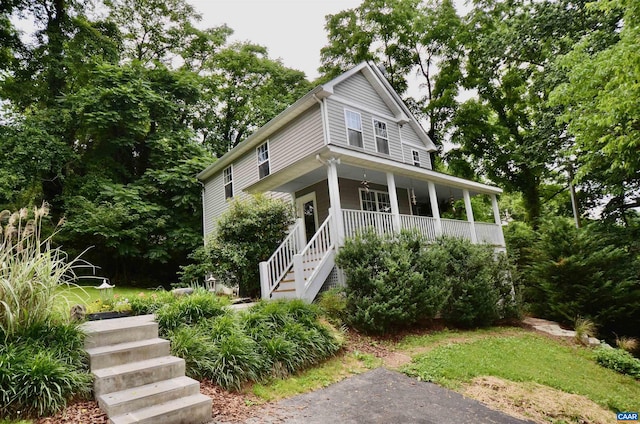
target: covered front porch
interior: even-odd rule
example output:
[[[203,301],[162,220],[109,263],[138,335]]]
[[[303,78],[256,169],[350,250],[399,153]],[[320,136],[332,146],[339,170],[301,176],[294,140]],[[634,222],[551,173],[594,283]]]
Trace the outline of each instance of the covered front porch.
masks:
[[[371,155],[333,147],[330,152],[319,154],[298,165],[266,178],[256,185],[261,191],[286,192],[294,199],[298,220],[287,239],[268,261],[261,265],[263,284],[263,297],[272,297],[278,286],[292,284],[288,290],[303,298],[311,286],[321,284],[313,279],[320,278],[324,282],[333,266],[333,256],[344,240],[370,228],[379,234],[396,234],[403,230],[419,231],[427,240],[434,240],[441,235],[463,238],[475,243],[489,244],[498,249],[504,249],[504,240],[497,200],[498,188]],[[315,297],[317,286],[308,297]],[[326,269],[320,272],[321,264]]]

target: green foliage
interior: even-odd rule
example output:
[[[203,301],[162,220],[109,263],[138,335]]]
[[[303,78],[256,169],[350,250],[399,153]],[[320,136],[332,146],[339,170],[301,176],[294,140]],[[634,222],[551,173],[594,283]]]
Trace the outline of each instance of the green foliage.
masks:
[[[83,343],[84,335],[75,324],[55,324],[51,323],[22,328],[20,333],[14,333],[0,345],[0,415],[11,417],[34,417],[52,415],[64,407],[69,399],[78,395],[85,396],[90,394],[92,377],[86,370],[86,360],[84,356]]]
[[[186,278],[193,278],[194,271],[205,270],[212,273],[220,280],[231,286],[238,285],[241,296],[259,298],[260,294],[259,262],[267,260],[286,237],[289,225],[293,223],[293,212],[290,205],[280,200],[271,199],[263,195],[257,195],[245,200],[234,200],[227,211],[220,217],[213,236],[206,244],[204,252],[198,251],[193,257],[204,262],[187,269],[183,275],[183,282],[190,283],[194,280],[186,280]],[[201,274],[198,278],[203,279],[206,274]]]
[[[42,234],[43,220],[49,216],[49,208],[46,204],[39,208],[33,208],[33,212],[25,208],[12,213],[7,210],[0,212],[0,291],[0,330],[6,337],[10,337],[26,328],[51,321],[54,316],[55,299],[61,295],[56,289],[63,284],[72,284],[76,277],[75,272],[86,264],[77,259],[69,261],[65,252],[58,248],[52,247],[52,235],[46,237]]]
[[[606,346],[600,346],[595,351],[595,357],[597,362],[604,367],[614,370],[622,374],[629,375],[637,379],[640,379],[640,360],[634,357],[628,352],[622,349],[616,349]]]
[[[142,313],[155,313],[160,327],[160,332],[171,340],[172,353],[185,359],[187,366],[187,374],[198,379],[206,378],[229,390],[239,390],[247,381],[260,381],[273,376],[286,376],[330,357],[339,350],[340,345],[330,330],[318,321],[320,313],[317,307],[298,300],[291,301],[261,302],[242,313],[228,311],[214,295],[201,289],[191,295],[177,298],[146,296],[131,301],[133,309]]]
[[[427,244],[417,234],[403,233],[398,239],[384,239],[370,231],[346,241],[336,260],[347,276],[346,296],[347,300],[346,314],[348,323],[364,331],[382,333],[400,327],[412,325],[424,319],[433,319],[439,312],[450,323],[462,326],[480,326],[487,325],[501,318],[512,318],[518,315],[518,304],[515,297],[508,265],[504,258],[494,258],[493,248],[473,244],[464,240],[443,238],[432,244]]]
[[[340,326],[345,322],[347,305],[346,295],[343,288],[336,287],[338,288],[333,288],[321,293],[318,298],[317,303],[320,308],[327,319],[334,325]]]
[[[569,323],[579,316],[592,319],[604,337],[610,337],[613,333],[637,337],[640,326],[640,287],[638,279],[640,272],[640,259],[638,255],[637,226],[623,227],[613,224],[595,222],[577,230],[570,220],[557,218],[544,221],[539,229],[540,237],[533,243],[528,261],[524,269],[528,289],[525,294],[533,312],[543,317]]]

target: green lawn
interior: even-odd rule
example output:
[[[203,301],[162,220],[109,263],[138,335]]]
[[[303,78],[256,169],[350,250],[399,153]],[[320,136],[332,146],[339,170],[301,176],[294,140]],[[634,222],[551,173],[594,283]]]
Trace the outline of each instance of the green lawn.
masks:
[[[155,292],[155,290],[117,286],[112,289],[110,294],[96,289],[95,286],[79,286],[71,287],[61,286],[58,290],[59,296],[56,297],[56,309],[63,312],[68,313],[70,306],[78,304],[88,305],[96,301],[110,299],[114,296],[123,299],[129,298],[137,296],[141,293],[150,294]]]
[[[445,340],[439,335],[433,336],[433,340],[424,337],[421,341],[426,345],[436,343],[435,347],[426,353],[415,356],[411,364],[404,367],[403,371],[424,381],[431,381],[446,387],[456,389],[478,376],[493,376],[516,382],[534,382],[567,392],[583,395],[606,408],[621,411],[636,411],[640,406],[640,383],[634,379],[604,368],[594,362],[592,351],[578,346],[570,346],[539,335],[523,331],[511,330],[512,334],[507,336],[499,334],[492,336],[486,334],[482,337],[471,337],[469,341],[460,340],[454,343],[441,344]],[[415,349],[418,344],[415,339],[406,344]],[[465,333],[458,333],[459,338]]]

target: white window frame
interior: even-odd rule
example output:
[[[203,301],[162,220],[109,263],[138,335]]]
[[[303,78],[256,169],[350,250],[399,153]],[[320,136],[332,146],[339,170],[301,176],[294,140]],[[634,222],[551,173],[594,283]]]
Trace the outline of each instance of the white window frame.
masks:
[[[269,142],[267,141],[256,148],[257,162],[258,175],[260,179],[267,177],[270,173],[270,161]],[[266,159],[261,159],[261,155],[260,151],[262,148],[266,148]],[[266,164],[266,174],[261,175],[261,166]]]
[[[353,111],[348,109],[344,109],[345,125],[346,129],[347,143],[350,146],[360,148],[364,148],[364,138],[362,121],[362,117],[361,113]],[[360,135],[360,145],[352,144],[350,136],[350,130],[357,131]],[[358,117],[359,123],[359,128],[350,127],[349,120],[348,118],[349,114],[353,114]]]
[[[376,208],[375,212],[391,213],[391,200],[388,191],[377,190],[369,189],[368,193],[373,193],[375,196],[375,204]],[[389,202],[388,210],[381,210],[381,206],[380,195],[386,195]],[[365,211],[369,211],[364,209],[363,204],[362,193],[366,193],[367,189],[359,188],[360,210]]]
[[[229,166],[223,170],[223,183],[224,187],[225,199],[229,199],[234,197],[233,184],[233,165]],[[230,188],[230,193],[227,192],[227,187],[229,186]]]
[[[377,118],[372,118],[373,131],[376,148],[377,152],[382,154],[389,155],[389,137],[388,126],[387,122]],[[384,137],[378,134],[377,129],[376,123],[384,125],[384,129],[385,135]],[[386,144],[386,151],[381,151],[379,147],[378,140],[383,140]]]
[[[416,166],[421,167],[420,152],[419,151],[415,149],[411,149],[412,161],[414,166]]]

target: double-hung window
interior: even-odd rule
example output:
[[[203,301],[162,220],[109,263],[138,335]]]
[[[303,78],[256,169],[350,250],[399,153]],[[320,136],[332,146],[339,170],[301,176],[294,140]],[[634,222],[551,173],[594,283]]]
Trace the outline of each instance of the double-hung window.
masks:
[[[349,145],[362,148],[363,144],[362,123],[361,116],[359,113],[348,110],[345,109],[345,120],[347,129],[347,133],[348,141]]]
[[[363,211],[386,212],[388,213],[391,212],[391,204],[389,194],[385,192],[374,190],[370,190],[360,189],[361,208]]]
[[[232,165],[224,169],[223,174],[224,183],[225,199],[228,199],[233,197],[233,170]]]
[[[387,126],[386,122],[374,119],[373,120],[374,133],[376,144],[376,148],[379,153],[389,154],[389,144],[388,139]]]
[[[258,164],[259,178],[261,179],[269,175],[270,173],[269,155],[268,142],[263,143],[265,144],[260,145],[257,149],[257,158]]]
[[[412,149],[412,155],[413,165],[420,167],[421,166],[420,159],[419,151],[414,149]]]

